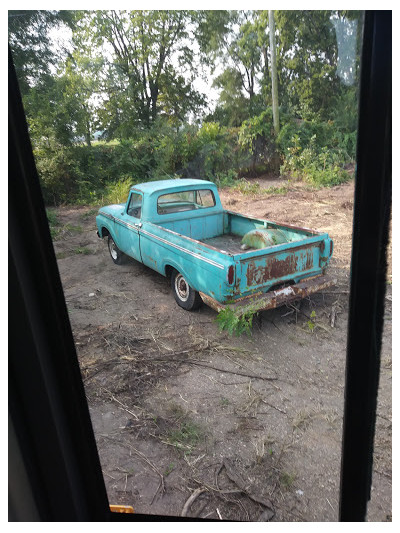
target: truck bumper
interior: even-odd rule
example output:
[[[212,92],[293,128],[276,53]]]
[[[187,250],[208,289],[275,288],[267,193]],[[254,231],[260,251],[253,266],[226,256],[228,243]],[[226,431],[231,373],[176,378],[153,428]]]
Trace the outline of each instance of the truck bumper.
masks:
[[[232,303],[224,304],[201,292],[199,293],[204,303],[218,312],[228,307],[236,312],[240,315],[250,310],[256,312],[275,308],[293,301],[304,298],[335,285],[337,283],[337,279],[326,275],[322,275],[304,280],[296,284],[274,291],[246,296]]]

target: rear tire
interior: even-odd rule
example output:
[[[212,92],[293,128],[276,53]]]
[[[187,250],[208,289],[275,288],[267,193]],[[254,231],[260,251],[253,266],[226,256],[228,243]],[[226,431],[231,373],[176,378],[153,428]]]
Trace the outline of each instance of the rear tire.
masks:
[[[171,276],[171,285],[174,295],[175,299],[179,306],[186,310],[191,311],[198,309],[202,303],[202,300],[198,292],[193,289],[188,283],[182,274],[174,269]]]
[[[108,247],[110,255],[112,259],[115,264],[119,265],[123,264],[126,257],[124,253],[119,250],[119,249],[110,234],[108,237]]]

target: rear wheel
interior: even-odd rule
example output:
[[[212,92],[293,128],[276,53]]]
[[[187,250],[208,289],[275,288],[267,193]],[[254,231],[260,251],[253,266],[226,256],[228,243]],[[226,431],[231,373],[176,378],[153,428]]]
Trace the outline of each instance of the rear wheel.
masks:
[[[120,265],[124,262],[125,256],[119,249],[110,234],[108,237],[108,247],[110,255],[112,259],[115,264]]]
[[[198,292],[193,289],[188,283],[182,274],[174,269],[171,276],[171,284],[175,299],[179,306],[186,310],[192,311],[198,308],[201,304],[202,300]]]

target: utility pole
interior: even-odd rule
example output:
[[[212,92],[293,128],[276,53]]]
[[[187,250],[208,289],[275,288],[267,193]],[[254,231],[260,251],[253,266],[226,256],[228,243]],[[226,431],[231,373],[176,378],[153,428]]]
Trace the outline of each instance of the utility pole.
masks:
[[[274,17],[274,11],[269,9],[269,30],[270,40],[271,62],[272,93],[273,120],[274,126],[275,135],[277,136],[279,133],[279,120],[278,87],[277,73],[276,52],[275,30]]]

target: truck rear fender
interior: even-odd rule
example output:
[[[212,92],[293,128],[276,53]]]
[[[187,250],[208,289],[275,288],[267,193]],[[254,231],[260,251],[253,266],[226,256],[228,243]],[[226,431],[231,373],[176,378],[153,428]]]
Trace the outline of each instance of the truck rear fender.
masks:
[[[165,264],[163,268],[164,272],[164,275],[169,278],[170,278],[173,270],[175,270],[181,273],[189,284],[193,289],[198,290],[193,282],[192,278],[188,273],[185,268],[182,267],[182,265],[179,265],[170,261],[169,263]]]

